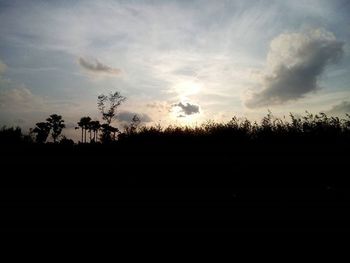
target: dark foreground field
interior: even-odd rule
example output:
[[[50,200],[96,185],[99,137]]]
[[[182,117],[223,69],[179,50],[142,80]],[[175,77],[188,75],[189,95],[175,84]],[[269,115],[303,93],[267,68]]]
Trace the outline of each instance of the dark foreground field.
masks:
[[[0,199],[1,213],[0,231],[10,233],[14,243],[24,240],[24,248],[32,242],[32,236],[40,237],[42,241],[36,250],[28,249],[26,253],[33,253],[39,250],[55,251],[57,247],[46,241],[53,239],[68,250],[78,251],[76,245],[84,244],[83,256],[95,252],[95,259],[101,259],[101,254],[96,252],[96,241],[106,250],[110,252],[118,248],[118,253],[123,253],[132,258],[136,255],[140,258],[153,259],[162,253],[184,259],[187,252],[206,259],[217,259],[225,255],[259,259],[281,259],[280,254],[285,258],[304,259],[327,259],[342,258],[348,254],[346,239],[350,232],[350,203],[349,164],[350,150],[349,129],[345,128],[337,133],[324,129],[319,133],[294,132],[248,135],[223,129],[218,135],[180,133],[150,132],[121,136],[118,141],[104,144],[98,143],[74,144],[68,142],[39,144],[30,142],[9,143],[3,139],[1,161],[2,166]],[[108,238],[121,243],[116,245],[104,237],[91,237],[101,232],[110,233]],[[17,234],[25,232],[31,234],[26,239],[18,238]],[[78,239],[67,238],[67,232],[78,234]]]
[[[247,145],[225,150],[224,145],[205,145],[192,143],[190,148],[177,142],[171,145],[104,145],[77,145],[73,146],[51,145],[37,145],[25,147],[3,156],[3,172],[1,176],[1,186],[2,231],[42,230],[67,231],[93,230],[134,231],[350,231],[349,223],[350,193],[348,179],[348,167],[349,155],[347,145],[325,144],[280,145],[276,144]]]

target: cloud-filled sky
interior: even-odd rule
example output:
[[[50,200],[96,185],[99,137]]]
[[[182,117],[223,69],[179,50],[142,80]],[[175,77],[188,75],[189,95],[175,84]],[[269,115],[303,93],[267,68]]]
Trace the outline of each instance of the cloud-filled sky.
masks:
[[[0,0],[0,124],[29,126],[53,113],[61,114],[72,128],[82,115],[99,118],[95,100],[99,94],[118,90],[128,99],[121,108],[120,120],[125,120],[137,112],[146,123],[175,124],[197,124],[209,119],[220,121],[229,120],[234,115],[258,118],[270,109],[277,114],[286,114],[290,112],[325,111],[335,114],[343,114],[350,102],[350,1],[346,0],[247,0],[147,1],[92,1]]]

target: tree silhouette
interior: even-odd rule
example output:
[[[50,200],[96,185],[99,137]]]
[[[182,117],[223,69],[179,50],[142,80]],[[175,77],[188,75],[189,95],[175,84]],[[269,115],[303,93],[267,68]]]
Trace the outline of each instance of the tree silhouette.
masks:
[[[81,143],[85,142],[84,141],[84,126],[82,121],[82,117],[78,123],[77,122],[78,126],[79,127],[75,127],[75,129],[79,129],[80,127],[81,131]]]
[[[89,128],[91,120],[92,119],[88,116],[86,117],[82,117],[78,123],[78,126],[81,128],[82,132],[81,137],[81,141],[82,143],[86,143],[86,133]]]
[[[111,135],[112,133],[112,139],[115,140],[116,138],[116,133],[119,132],[119,129],[115,127],[111,126],[109,127],[110,131]]]
[[[114,141],[116,138],[116,133],[119,132],[119,129],[110,125],[106,124],[102,124],[101,127],[102,128],[101,141],[104,143],[108,143]]]
[[[102,118],[109,126],[113,120],[116,116],[116,113],[117,109],[121,104],[123,102],[127,99],[123,96],[117,91],[118,92],[111,93],[107,96],[103,94],[98,96],[98,108],[102,114]]]
[[[49,135],[51,129],[51,125],[49,123],[45,122],[38,122],[40,123],[36,123],[36,127],[32,130],[32,133],[36,133],[36,142],[39,143],[45,143]]]
[[[47,117],[47,122],[51,128],[52,130],[52,135],[51,133],[54,143],[56,143],[58,138],[60,135],[63,129],[64,127],[65,129],[64,119],[63,121],[62,116],[56,114],[52,114],[48,119]]]
[[[111,126],[112,121],[116,118],[117,108],[127,99],[123,96],[117,91],[118,92],[111,93],[107,96],[103,94],[98,96],[98,100],[97,104],[98,108],[102,115],[102,119],[106,122],[105,123],[101,125],[102,130],[101,141],[105,143],[110,141],[115,140],[116,137],[115,134],[120,131],[116,128]]]
[[[92,138],[92,125],[91,120],[87,125],[87,130],[89,134],[89,141],[91,144]]]
[[[93,133],[93,141],[96,142],[98,137],[98,132],[101,127],[101,125],[99,121],[91,121],[90,124],[89,129],[90,127],[90,129]],[[90,140],[91,142],[91,137]]]

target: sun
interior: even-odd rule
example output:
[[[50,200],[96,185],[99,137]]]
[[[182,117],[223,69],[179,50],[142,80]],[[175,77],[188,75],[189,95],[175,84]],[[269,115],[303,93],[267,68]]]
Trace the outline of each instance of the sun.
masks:
[[[174,86],[174,90],[178,93],[180,97],[184,98],[189,96],[197,94],[201,91],[202,87],[202,85],[200,82],[196,81],[184,81],[179,83]]]
[[[193,96],[200,93],[203,88],[203,84],[196,80],[183,80],[174,85],[172,90],[177,94],[177,102],[173,106],[170,112],[170,118],[174,123],[182,125],[194,125],[198,120],[200,116],[199,112],[193,112],[191,111],[187,112],[181,107],[195,107],[195,106],[199,107],[196,102],[196,98]],[[177,106],[178,103],[180,103],[184,106]],[[189,104],[191,106],[186,106]]]

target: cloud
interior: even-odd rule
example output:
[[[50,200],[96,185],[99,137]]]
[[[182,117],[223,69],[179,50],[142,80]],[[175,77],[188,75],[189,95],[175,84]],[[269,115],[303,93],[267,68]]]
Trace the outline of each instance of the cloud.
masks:
[[[23,85],[15,83],[10,79],[7,78],[3,78],[3,74],[8,66],[0,60],[0,123],[7,123],[11,125],[16,124],[16,125],[25,123],[25,119],[23,119],[23,115],[28,115],[30,112],[31,114],[42,110],[44,106],[44,100],[42,97],[35,95],[27,88]]]
[[[296,100],[302,98],[307,94],[318,89],[318,79],[322,74],[327,66],[335,63],[342,57],[344,53],[343,49],[344,43],[337,40],[332,33],[321,29],[300,33],[283,34],[274,39],[271,43],[268,55],[268,66],[265,74],[263,78],[263,87],[261,91],[251,93],[249,97],[245,100],[245,105],[250,108],[256,108],[274,105],[282,104],[292,100]]]
[[[7,111],[21,111],[25,112],[30,110],[35,111],[42,109],[44,104],[44,100],[40,97],[32,94],[30,90],[24,87],[20,87],[18,88],[12,88],[8,89],[0,90],[0,109]]]
[[[77,124],[74,122],[69,122],[65,124],[67,130],[68,129],[75,129],[76,126],[77,128]]]
[[[158,113],[166,113],[170,112],[172,107],[171,104],[170,104],[166,102],[155,101],[153,102],[147,103],[146,106],[148,108],[157,110]]]
[[[125,122],[131,122],[134,116],[135,115],[136,115],[140,118],[141,122],[152,122],[152,120],[147,114],[143,113],[139,114],[134,112],[124,111],[122,112],[121,112],[117,115],[117,119],[120,121]]]
[[[350,101],[344,101],[339,104],[335,105],[328,111],[325,113],[332,115],[336,115],[340,116],[341,115],[350,114]]]
[[[104,64],[103,64],[97,60],[93,61],[90,61],[81,57],[78,60],[79,65],[85,69],[86,70],[92,73],[97,74],[117,75],[119,75],[121,74],[121,70],[119,69],[110,67]]]
[[[180,108],[180,113],[178,117],[184,117],[184,115],[191,115],[196,114],[200,112],[199,107],[198,105],[187,103],[189,102],[185,103],[180,102],[176,104],[173,104],[173,107],[177,107]]]
[[[9,125],[22,124],[27,127],[45,118],[50,114],[55,113],[62,114],[64,117],[74,121],[79,118],[79,113],[81,110],[78,105],[68,101],[55,100],[32,93],[30,89],[24,86],[13,86],[1,87],[0,92],[0,123],[5,123]]]

